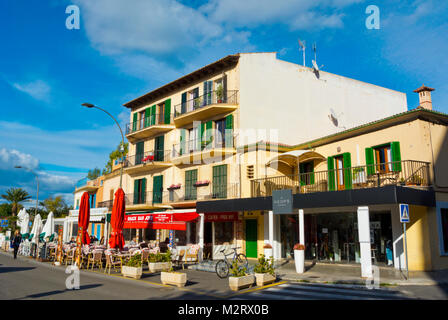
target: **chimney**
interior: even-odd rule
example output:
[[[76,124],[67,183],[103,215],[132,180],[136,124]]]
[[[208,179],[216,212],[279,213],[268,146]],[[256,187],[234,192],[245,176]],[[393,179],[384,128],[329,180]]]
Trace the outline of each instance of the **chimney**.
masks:
[[[428,87],[423,84],[421,87],[413,91],[414,92],[419,94],[419,107],[430,110],[432,110],[432,104],[431,95],[431,91],[433,91],[436,89]]]

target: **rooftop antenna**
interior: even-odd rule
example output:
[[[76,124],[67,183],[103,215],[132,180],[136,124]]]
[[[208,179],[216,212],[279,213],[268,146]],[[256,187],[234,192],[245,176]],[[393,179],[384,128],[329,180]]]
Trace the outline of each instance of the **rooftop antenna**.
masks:
[[[306,45],[306,41],[304,41],[302,42],[299,38],[298,41],[300,48],[300,49],[298,50],[303,51],[303,66],[307,66],[305,64],[305,53]]]

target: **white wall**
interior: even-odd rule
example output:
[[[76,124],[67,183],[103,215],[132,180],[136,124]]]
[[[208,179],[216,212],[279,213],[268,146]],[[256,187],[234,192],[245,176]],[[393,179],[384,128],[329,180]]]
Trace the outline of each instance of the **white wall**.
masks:
[[[252,54],[241,54],[239,62],[240,76],[240,117],[242,129],[279,129],[279,142],[294,145],[344,130],[333,125],[328,116],[331,107],[338,116],[339,126],[349,128],[386,117],[407,110],[406,94],[370,84],[321,71],[319,80],[310,68],[305,68],[299,65],[276,59],[276,53],[254,53]]]

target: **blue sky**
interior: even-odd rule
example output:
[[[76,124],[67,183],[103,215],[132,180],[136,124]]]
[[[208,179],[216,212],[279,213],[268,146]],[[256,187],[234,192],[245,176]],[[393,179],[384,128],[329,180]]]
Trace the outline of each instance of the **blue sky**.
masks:
[[[32,173],[12,168],[21,165],[35,170],[40,176],[40,199],[60,193],[70,202],[75,181],[85,176],[89,168],[104,167],[110,151],[120,142],[120,134],[110,119],[100,111],[81,108],[80,103],[88,101],[103,107],[119,118],[122,125],[129,120],[129,114],[122,104],[163,84],[227,55],[239,52],[276,51],[280,59],[298,63],[302,62],[297,42],[298,37],[307,41],[307,66],[311,65],[311,43],[317,42],[319,64],[327,71],[407,93],[409,109],[418,106],[418,98],[412,91],[423,83],[437,89],[432,95],[435,110],[448,113],[448,60],[446,56],[448,52],[448,2],[437,1],[292,0],[210,0],[206,1],[142,0],[55,0],[49,1],[27,0],[5,0],[0,2],[0,36],[2,40],[0,55],[0,94],[2,98],[0,124],[0,193],[12,186],[25,188],[35,197],[35,183]],[[67,5],[77,5],[80,9],[81,22],[79,30],[68,30],[65,25]],[[370,30],[365,27],[367,5],[377,5],[380,10],[380,30]]]

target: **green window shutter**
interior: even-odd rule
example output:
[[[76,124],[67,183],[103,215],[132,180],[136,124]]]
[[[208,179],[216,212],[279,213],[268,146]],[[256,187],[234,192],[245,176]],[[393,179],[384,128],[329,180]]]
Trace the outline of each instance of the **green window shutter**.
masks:
[[[347,190],[352,189],[352,177],[351,158],[351,154],[349,153],[343,153],[343,157],[344,175],[344,181],[345,189]]]
[[[213,198],[226,198],[227,196],[227,165],[220,165],[218,166],[214,166],[213,169],[213,178],[212,185],[213,183],[212,194]]]
[[[231,114],[225,118],[225,147],[228,148],[233,148],[233,114]]]
[[[187,113],[186,112],[186,108],[187,94],[185,91],[183,94],[182,92],[181,101],[181,114]]]
[[[374,153],[373,148],[365,148],[365,152],[367,171],[367,175],[370,176],[374,174],[375,174],[374,157]]]
[[[171,108],[171,99],[167,99],[165,102],[165,108],[164,112],[165,112],[164,116],[165,124],[170,124]]]
[[[314,164],[312,167],[312,170],[310,174],[310,184],[315,184],[315,179],[314,168]]]
[[[137,130],[138,114],[136,111],[133,115],[133,117],[132,130],[135,131]]]
[[[197,196],[197,191],[195,186],[194,185],[197,181],[197,169],[193,170],[190,170],[185,172],[185,200],[196,200]]]
[[[328,178],[328,190],[330,191],[334,191],[336,190],[335,181],[334,159],[334,157],[328,157],[327,160]]]
[[[149,107],[145,109],[145,117],[144,126],[146,127],[150,126],[150,109]]]
[[[213,130],[212,132],[213,121],[208,121],[206,124],[206,144],[209,144],[211,142],[212,138]]]
[[[391,152],[393,164],[393,171],[398,172],[402,170],[401,162],[401,158],[400,143],[398,142],[392,142],[391,145]]]
[[[137,179],[135,180],[134,181],[134,196],[133,198],[134,202],[132,203],[137,204],[138,204],[139,194],[139,189],[138,191],[139,184],[139,180]]]
[[[203,150],[206,144],[206,137],[205,135],[206,123],[201,123],[200,133],[201,141],[200,147],[201,145],[201,150]]]
[[[304,163],[299,163],[299,172],[300,184],[301,186],[306,185],[305,178],[305,174],[304,176],[305,171],[305,167]]]
[[[164,161],[164,135],[163,135],[155,138],[155,149],[154,151],[155,161]]]
[[[146,178],[142,178],[144,179],[140,179],[142,180],[141,193],[141,203],[145,203],[146,201],[146,183],[147,179]]]
[[[135,165],[141,164],[144,154],[144,141],[141,141],[136,144]]]
[[[155,125],[156,121],[156,105],[153,105],[151,108],[151,114],[150,125]]]
[[[180,146],[179,155],[183,155],[185,153],[186,137],[186,129],[179,129],[181,130],[180,135]]]
[[[160,176],[154,176],[153,179],[153,203],[162,203],[163,187],[163,177],[162,175]]]

